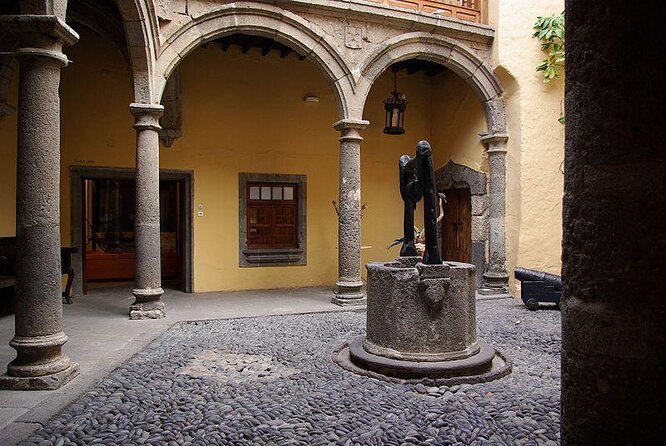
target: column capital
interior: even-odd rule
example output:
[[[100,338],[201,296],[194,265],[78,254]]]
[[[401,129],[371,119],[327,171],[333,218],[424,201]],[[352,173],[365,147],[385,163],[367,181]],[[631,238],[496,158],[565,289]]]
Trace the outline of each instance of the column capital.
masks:
[[[498,133],[494,134],[482,134],[480,139],[483,144],[487,147],[487,152],[490,154],[505,153],[507,152],[506,143],[509,137],[507,133]]]
[[[63,67],[68,65],[69,61],[65,54],[58,50],[40,48],[26,47],[19,48],[14,52],[15,58],[30,57],[40,57],[44,58],[51,59],[59,64]]]
[[[79,35],[59,17],[54,15],[7,15],[5,16],[0,16],[0,28],[7,32],[21,36],[30,35],[38,35],[48,37],[61,43],[65,46],[71,46],[79,40]]]
[[[334,129],[340,131],[353,129],[358,130],[362,130],[368,127],[370,122],[366,120],[348,119],[343,119],[334,123],[333,126]]]
[[[164,106],[159,104],[131,103],[129,107],[132,114],[135,118],[134,128],[138,130],[152,129],[158,131],[162,128],[159,124],[159,119],[162,115],[164,111]]]
[[[508,141],[509,135],[505,133],[491,133],[489,134],[480,134],[480,138],[481,142],[485,145],[489,145],[493,143],[505,143]]]

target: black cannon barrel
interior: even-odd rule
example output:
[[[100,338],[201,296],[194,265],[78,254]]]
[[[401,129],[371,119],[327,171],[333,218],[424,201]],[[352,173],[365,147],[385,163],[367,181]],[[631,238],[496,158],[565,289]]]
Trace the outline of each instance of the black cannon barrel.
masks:
[[[550,286],[554,287],[556,291],[561,291],[562,285],[561,277],[556,275],[540,271],[528,269],[527,268],[517,267],[514,272],[515,278],[520,281],[541,281]]]

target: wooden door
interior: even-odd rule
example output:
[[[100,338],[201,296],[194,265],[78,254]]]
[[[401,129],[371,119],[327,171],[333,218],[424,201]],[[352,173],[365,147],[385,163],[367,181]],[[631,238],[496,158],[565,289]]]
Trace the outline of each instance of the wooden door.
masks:
[[[451,189],[444,191],[448,202],[443,206],[444,212],[444,217],[441,222],[442,226],[442,251],[443,259],[462,262],[471,262],[471,196],[470,189]]]

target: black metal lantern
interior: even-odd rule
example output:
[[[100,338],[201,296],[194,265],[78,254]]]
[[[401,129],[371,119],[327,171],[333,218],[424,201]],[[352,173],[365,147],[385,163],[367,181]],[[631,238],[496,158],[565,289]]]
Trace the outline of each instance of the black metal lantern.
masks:
[[[394,75],[394,88],[390,97],[384,101],[386,114],[384,133],[392,135],[400,135],[405,133],[404,126],[404,112],[407,105],[407,101],[404,93],[399,93],[397,89],[397,72]]]

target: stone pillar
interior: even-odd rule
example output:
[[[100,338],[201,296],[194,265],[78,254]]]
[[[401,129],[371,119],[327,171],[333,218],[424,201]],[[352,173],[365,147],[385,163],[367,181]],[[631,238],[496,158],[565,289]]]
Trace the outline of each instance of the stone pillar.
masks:
[[[664,268],[666,264],[666,172],[665,129],[663,123],[664,94],[663,69],[653,58],[662,52],[663,12],[646,14],[641,3],[618,0],[587,2],[568,0],[566,4],[566,28],[567,44],[565,116],[566,122],[564,195],[563,208],[562,395],[562,445],[660,445],[666,436],[666,301],[664,295]]]
[[[63,355],[61,349],[67,338],[62,329],[60,237],[60,101],[59,94],[60,70],[69,63],[61,48],[76,42],[79,36],[59,18],[53,16],[0,16],[0,24],[3,30],[19,33],[20,47],[14,52],[19,64],[16,231],[17,241],[15,314],[15,335],[10,344],[17,352],[17,357],[8,365],[7,374],[0,377],[0,389],[58,389],[78,374],[79,366]]]
[[[342,120],[334,123],[334,129],[341,131],[340,144],[339,200],[338,246],[339,278],[336,284],[336,290],[332,302],[340,306],[351,305],[360,305],[365,303],[365,296],[362,289],[363,283],[361,279],[361,175],[360,146],[363,139],[360,135],[359,131],[367,127],[370,122],[361,120]]]
[[[136,275],[134,292],[135,302],[130,306],[129,313],[130,319],[157,319],[165,317],[164,303],[160,300],[164,292],[161,286],[161,256],[159,192],[159,119],[165,108],[161,105],[132,103],[130,109],[135,118],[135,128],[137,132],[136,161],[136,206],[135,229]]]
[[[506,267],[506,232],[505,228],[506,200],[506,144],[509,136],[505,134],[490,134],[482,137],[481,141],[487,146],[490,170],[489,175],[489,218],[488,222],[489,230],[489,256],[487,268],[483,276],[483,286],[477,292],[486,295],[506,294],[509,292],[508,285],[509,278]]]

